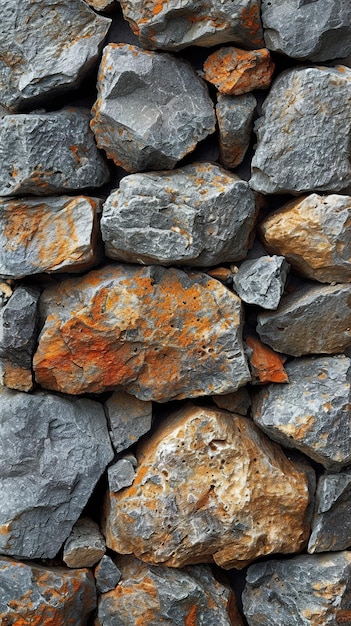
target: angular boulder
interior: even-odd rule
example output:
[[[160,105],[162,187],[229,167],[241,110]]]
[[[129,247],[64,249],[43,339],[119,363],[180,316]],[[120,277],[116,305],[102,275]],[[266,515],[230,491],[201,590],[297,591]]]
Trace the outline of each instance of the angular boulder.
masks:
[[[319,478],[317,486],[314,515],[313,514],[311,533],[308,545],[308,553],[335,551],[343,550],[351,547],[351,469],[337,473],[326,473]]]
[[[257,101],[253,94],[246,94],[236,97],[228,96],[219,93],[217,98],[216,113],[218,125],[219,137],[219,141],[220,161],[223,166],[229,168],[234,168],[242,162],[250,143],[252,131],[254,113],[257,105]]]
[[[105,554],[106,550],[106,546],[104,538],[101,533],[98,524],[88,517],[81,517],[74,525],[69,536],[66,540],[63,547],[63,560],[69,568],[74,568],[91,567],[101,560]]]
[[[219,92],[227,95],[238,96],[252,91],[256,89],[267,89],[270,85],[275,67],[269,51],[267,48],[251,51],[243,50],[232,46],[221,48],[212,53],[206,60],[203,67],[206,80],[217,87]]]
[[[237,272],[233,277],[233,285],[235,290],[239,296],[244,302],[258,306],[268,310],[273,310],[277,309],[284,291],[286,281],[290,266],[283,256],[271,255],[273,256],[264,256],[244,261],[240,266]]]
[[[38,304],[40,293],[39,289],[32,287],[28,287],[23,285],[16,288],[7,302],[4,307],[0,309],[0,356],[22,367],[31,368],[32,360],[36,345],[38,329]]]
[[[105,402],[104,407],[108,422],[110,435],[113,446],[117,453],[128,448],[139,440],[138,439],[149,431],[152,425],[152,402],[148,401],[143,401],[123,391],[119,391],[112,394],[112,396]]]

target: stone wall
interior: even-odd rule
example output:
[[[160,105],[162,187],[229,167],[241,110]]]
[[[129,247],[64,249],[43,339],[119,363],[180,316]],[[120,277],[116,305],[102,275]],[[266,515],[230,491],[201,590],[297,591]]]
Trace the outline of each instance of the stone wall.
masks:
[[[2,385],[0,395],[0,625],[189,626],[293,626],[351,623],[351,199],[350,131],[351,122],[351,8],[342,0],[185,0],[20,0],[9,0],[0,7],[0,221],[0,350]]]

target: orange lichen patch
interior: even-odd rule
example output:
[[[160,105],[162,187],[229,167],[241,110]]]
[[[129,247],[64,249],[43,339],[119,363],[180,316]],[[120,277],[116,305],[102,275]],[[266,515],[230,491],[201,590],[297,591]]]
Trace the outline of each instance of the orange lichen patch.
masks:
[[[205,78],[217,87],[219,91],[228,95],[240,95],[251,91],[255,89],[264,89],[269,87],[275,67],[270,55],[270,52],[265,48],[259,50],[249,51],[242,50],[234,47],[226,47],[212,53],[207,59],[204,64]]]
[[[264,41],[260,34],[261,32],[260,11],[258,3],[250,7],[246,7],[242,9],[241,17],[244,29],[250,34],[253,41],[257,46],[257,47],[264,46]]]
[[[197,606],[196,604],[191,607],[189,611],[185,617],[184,625],[187,626],[197,626]]]
[[[335,615],[336,623],[339,624],[346,623],[350,623],[351,621],[351,610],[349,609],[336,609],[335,611]]]
[[[279,383],[286,383],[290,381],[284,367],[285,359],[269,347],[261,342],[259,339],[253,336],[249,336],[245,339],[247,344],[253,352],[249,358],[253,376],[257,378],[262,383],[274,382]]]
[[[157,16],[164,8],[166,4],[167,6],[168,0],[159,0],[152,6],[151,11],[152,15]]]

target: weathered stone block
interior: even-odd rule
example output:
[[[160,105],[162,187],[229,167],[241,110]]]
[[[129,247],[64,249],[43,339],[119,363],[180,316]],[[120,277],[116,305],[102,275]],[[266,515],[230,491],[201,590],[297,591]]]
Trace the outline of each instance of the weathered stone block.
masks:
[[[122,458],[108,468],[108,475],[109,489],[113,492],[117,492],[124,488],[129,486],[133,483],[135,474],[135,470],[133,465],[131,461],[126,458]]]
[[[203,67],[206,80],[216,86],[219,92],[227,95],[238,96],[252,91],[256,89],[267,89],[270,85],[275,67],[269,51],[265,47],[259,50],[249,51],[231,46],[222,48],[212,53],[206,60]]]
[[[228,96],[219,93],[217,99],[216,112],[218,124],[219,136],[220,161],[224,167],[230,168],[234,168],[243,161],[251,139],[253,120],[255,110],[257,103],[256,99],[253,94],[246,94],[236,97]]]
[[[64,544],[63,551],[63,560],[69,568],[74,568],[91,567],[97,563],[104,555],[106,551],[106,546],[104,538],[100,531],[98,524],[91,519],[86,517],[81,517],[74,525],[69,535]]]
[[[112,396],[105,402],[104,407],[106,415],[108,419],[109,431],[113,446],[117,452],[121,452],[137,442],[139,438],[145,434],[151,429],[152,421],[152,402],[148,401],[143,401],[123,391],[119,391],[112,394]]]
[[[265,256],[250,260],[244,261],[240,266],[237,273],[233,277],[233,284],[236,292],[243,301],[249,304],[253,304],[269,310],[274,310],[278,307],[281,297],[283,294],[287,277],[290,267],[283,256],[272,255],[274,256]]]
[[[96,586],[98,593],[106,593],[114,589],[117,585],[121,577],[121,573],[113,561],[108,555],[104,555],[94,570],[94,574],[96,581]]]
[[[349,470],[338,473],[326,473],[320,477],[317,486],[314,516],[312,520],[312,530],[308,546],[308,553],[344,550],[351,546],[351,470]]]
[[[0,311],[0,356],[13,363],[26,368],[31,369],[32,359],[35,349],[37,338],[38,310],[37,310],[40,293],[39,289],[33,287],[19,286],[14,291],[6,304]]]

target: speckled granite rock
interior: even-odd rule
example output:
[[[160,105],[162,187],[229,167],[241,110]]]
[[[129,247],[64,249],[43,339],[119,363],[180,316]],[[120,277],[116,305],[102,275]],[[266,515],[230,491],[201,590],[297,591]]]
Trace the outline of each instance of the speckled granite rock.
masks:
[[[169,50],[178,50],[190,45],[211,46],[227,42],[234,42],[252,49],[262,47],[263,42],[260,18],[260,5],[258,0],[221,0],[220,7],[215,0],[202,0],[195,2],[191,0],[183,0],[180,7],[178,0],[120,0],[125,18],[129,21],[134,33],[139,37],[142,45],[149,49],[158,48]]]
[[[257,103],[256,99],[253,94],[246,94],[236,97],[223,95],[219,93],[217,97],[216,114],[218,123],[219,139],[220,161],[224,167],[230,168],[234,168],[241,163],[244,158],[250,142],[251,137],[254,113]]]
[[[0,222],[1,236],[0,259],[0,276],[4,278],[18,279],[27,276],[44,272],[80,272],[90,268],[99,261],[101,254],[98,244],[100,240],[97,213],[103,203],[100,199],[83,196],[74,197],[66,196],[58,196],[38,199],[27,198],[0,200]]]
[[[87,569],[71,570],[61,567],[47,567],[34,563],[24,563],[0,556],[0,622],[3,626],[12,625],[30,624],[34,626],[50,625],[61,626],[85,626],[87,618],[96,607],[96,593],[93,576]]]
[[[126,265],[112,265],[89,273],[81,278],[67,280],[45,292],[42,301],[43,314],[46,319],[34,360],[36,380],[44,387],[74,394],[86,392],[100,392],[123,386],[127,392],[143,400],[163,401],[234,391],[250,379],[241,339],[241,300],[220,283],[204,274],[186,273],[176,269],[167,270],[157,266],[141,267]]]
[[[308,191],[339,191],[351,184],[351,173],[349,136],[351,128],[351,111],[349,105],[351,94],[351,70],[345,66],[298,68],[287,70],[279,76],[272,86],[262,108],[263,115],[255,124],[258,142],[256,152],[252,161],[252,177],[250,183],[253,189],[266,194],[286,192],[296,194]],[[332,125],[330,119],[334,120]]]
[[[152,402],[148,401],[143,401],[123,391],[117,391],[105,402],[104,407],[108,422],[110,435],[113,446],[117,452],[127,449],[137,441],[151,429],[152,421]]]
[[[98,57],[100,47],[112,20],[96,15],[82,0],[20,0],[6,0],[0,7],[1,34],[0,39],[0,104],[14,110],[33,103],[36,99],[77,85],[85,72],[91,68]]]
[[[104,555],[94,570],[94,574],[96,581],[96,586],[98,593],[106,593],[114,589],[117,585],[121,577],[121,572],[117,567],[112,559],[108,555]]]
[[[211,53],[205,62],[203,67],[206,80],[216,86],[219,92],[228,95],[238,96],[252,91],[256,89],[267,89],[270,85],[275,67],[269,51],[265,48],[253,51],[249,51],[231,46],[222,48]]]
[[[343,356],[296,359],[285,366],[289,379],[289,385],[273,384],[263,388],[253,400],[253,415],[255,423],[272,439],[287,447],[297,448],[329,469],[339,469],[351,463],[351,427],[350,418],[351,396],[351,360]]]
[[[351,6],[342,0],[297,0],[262,0],[262,17],[264,29],[264,36],[268,49],[280,52],[297,59],[308,59],[314,61],[323,61],[347,57],[351,51]]]
[[[262,341],[277,351],[295,356],[324,353],[331,354],[336,354],[343,351],[351,342],[351,329],[350,325],[351,313],[351,286],[347,284],[325,286],[306,286],[293,293],[283,297],[277,311],[258,314],[257,331]]]
[[[98,480],[113,457],[103,410],[100,404],[86,399],[74,399],[41,392],[27,394],[0,388],[0,484],[1,493],[0,506],[0,553],[20,558],[51,558],[55,556],[84,508]]]
[[[344,550],[351,546],[351,470],[349,469],[339,473],[326,473],[319,478],[317,486],[315,508],[314,515],[312,521],[312,530],[308,546],[308,553]]]
[[[128,44],[109,44],[104,50],[98,81],[98,98],[93,109],[94,118],[91,124],[98,146],[106,151],[108,157],[129,172],[171,169],[187,154],[193,151],[199,141],[215,131],[215,116],[214,109],[205,84],[188,63],[168,54],[146,51]]]
[[[167,265],[180,264],[203,266],[239,260],[246,255],[256,217],[255,197],[247,182],[211,163],[196,163],[173,171],[129,175],[122,179],[119,189],[111,194],[104,205],[101,227],[107,256],[118,260],[146,264],[154,263]]]
[[[274,256],[263,256],[255,259],[244,261],[240,266],[237,273],[233,277],[233,285],[235,290],[241,299],[247,303],[256,305],[269,310],[275,310],[278,306],[284,290],[287,277],[290,267],[283,256],[272,255]]]
[[[136,475],[132,486],[117,493],[110,492],[106,500],[105,509],[106,520],[104,530],[107,546],[118,553],[133,554],[144,561],[174,567],[214,561],[222,568],[241,568],[256,558],[274,552],[296,552],[302,548],[307,539],[308,527],[305,517],[309,499],[306,475],[289,462],[279,447],[271,442],[246,418],[215,409],[189,407],[179,411],[161,423],[158,430],[140,446]]]
[[[275,560],[263,562],[250,566],[247,573],[247,583],[243,594],[244,614],[250,626],[259,626],[263,624],[271,626],[288,626],[327,625],[333,626],[350,621],[351,613],[350,593],[351,587],[351,552],[341,552],[336,554],[310,555],[301,555],[288,560]]]
[[[14,196],[30,194],[39,195],[48,195],[87,188],[101,186],[110,179],[108,168],[97,149],[93,134],[89,127],[91,116],[89,110],[74,107],[48,113],[43,112],[37,113],[11,115],[0,117],[0,196]]]
[[[351,196],[333,194],[325,196],[312,194],[300,199],[294,200],[286,204],[266,217],[260,224],[260,233],[266,248],[271,252],[284,255],[294,268],[303,275],[321,282],[351,282],[351,245],[349,233],[351,218]]]
[[[100,531],[98,524],[88,517],[81,517],[74,525],[63,546],[63,560],[69,568],[74,568],[91,567],[97,563],[104,555],[106,551],[106,546],[104,538]]]

